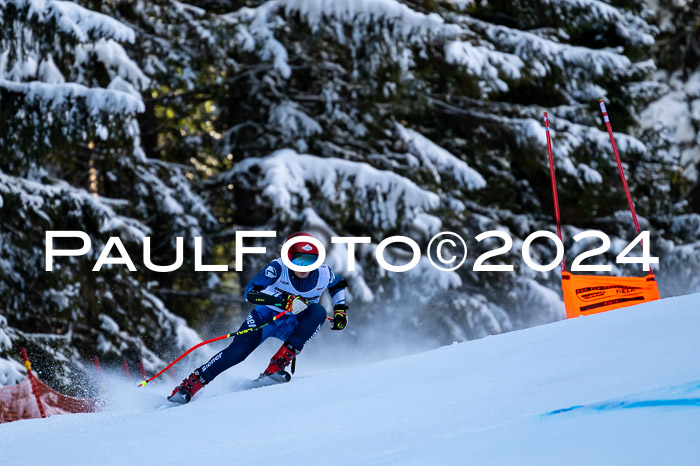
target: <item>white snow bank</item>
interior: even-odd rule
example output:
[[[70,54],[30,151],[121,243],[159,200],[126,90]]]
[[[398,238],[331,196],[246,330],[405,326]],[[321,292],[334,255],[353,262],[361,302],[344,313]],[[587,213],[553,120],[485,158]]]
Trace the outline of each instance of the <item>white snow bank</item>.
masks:
[[[258,374],[266,359],[278,348],[279,342],[260,348],[251,359],[212,382],[189,405],[171,408],[164,398],[176,383],[150,384],[145,388],[110,384],[116,391],[112,410],[103,413],[57,416],[0,425],[0,446],[4,464],[79,464],[124,465],[149,459],[160,464],[189,465],[194,451],[199,463],[249,465],[285,463],[296,465],[400,464],[405,465],[442,464],[693,464],[700,455],[696,437],[700,424],[700,378],[697,367],[700,295],[689,295],[448,346],[408,357],[353,367],[340,367],[332,347],[318,352],[325,364],[301,354],[295,377],[290,384],[242,391],[245,382]],[[329,333],[324,343],[332,345],[335,334]],[[23,443],[41,447],[28,449],[16,448]]]

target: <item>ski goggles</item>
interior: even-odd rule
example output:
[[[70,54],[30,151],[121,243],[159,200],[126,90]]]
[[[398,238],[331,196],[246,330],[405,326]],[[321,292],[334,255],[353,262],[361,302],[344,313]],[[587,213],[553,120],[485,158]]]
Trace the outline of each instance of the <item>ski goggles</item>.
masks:
[[[291,256],[291,262],[295,265],[302,266],[306,266],[314,264],[318,260],[318,255],[314,254],[302,253],[293,253]]]

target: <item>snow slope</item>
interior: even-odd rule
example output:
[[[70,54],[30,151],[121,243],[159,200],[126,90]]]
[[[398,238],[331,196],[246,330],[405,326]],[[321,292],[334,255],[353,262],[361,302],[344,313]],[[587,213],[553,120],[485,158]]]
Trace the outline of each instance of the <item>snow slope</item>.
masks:
[[[598,464],[700,464],[700,444],[696,441],[700,425],[700,305],[699,293],[453,345],[412,356],[359,366],[320,370],[311,375],[301,367],[290,384],[247,390],[240,389],[259,367],[233,369],[210,385],[187,406],[169,408],[162,398],[171,388],[171,383],[140,388],[121,386],[108,412],[53,417],[0,425],[0,463],[4,465],[35,464],[165,464],[172,465],[257,464],[312,465],[379,464]]]

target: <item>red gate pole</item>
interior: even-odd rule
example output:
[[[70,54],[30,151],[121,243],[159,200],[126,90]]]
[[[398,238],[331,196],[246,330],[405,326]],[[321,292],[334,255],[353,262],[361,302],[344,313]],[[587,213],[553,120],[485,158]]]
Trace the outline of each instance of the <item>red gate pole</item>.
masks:
[[[140,371],[142,379],[142,380],[146,380],[147,379],[145,369],[142,361],[140,361],[139,364]]]
[[[124,357],[123,362],[123,366],[126,377],[128,378],[132,377],[130,375],[130,372],[127,361]]]
[[[31,368],[31,363],[28,359],[26,351],[24,347],[22,347],[21,352],[27,372],[28,378],[29,378],[33,393],[36,399],[41,417],[42,418],[46,418],[46,415],[38,393],[38,391],[34,377]]]
[[[102,385],[103,382],[101,368],[99,360],[97,356],[94,356],[94,359],[93,359],[97,374],[100,385]]]
[[[561,231],[561,225],[557,189],[556,184],[555,171],[551,143],[548,114],[544,111],[544,121],[546,133],[547,146],[548,150],[550,170],[552,188],[557,226],[557,233],[560,240],[563,243]],[[563,256],[561,263],[561,269],[562,273],[565,272],[565,259]]]
[[[623,169],[617,147],[614,138],[610,122],[603,99],[599,100],[601,110],[607,129],[612,146],[623,185],[627,198],[628,203],[633,219],[636,230],[639,235],[641,232],[636,213]]]
[[[613,134],[609,118],[603,98],[599,100],[600,107],[607,130],[612,146],[621,178],[628,202],[629,209],[630,209],[637,234],[641,234],[641,231],[634,206],[628,186],[618,151]],[[654,274],[650,264],[648,272]],[[640,245],[643,245],[643,241],[640,240]]]

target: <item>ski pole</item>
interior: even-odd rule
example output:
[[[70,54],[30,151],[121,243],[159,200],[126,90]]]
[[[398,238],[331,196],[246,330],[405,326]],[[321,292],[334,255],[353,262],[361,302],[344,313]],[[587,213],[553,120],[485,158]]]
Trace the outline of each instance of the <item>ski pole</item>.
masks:
[[[257,327],[244,329],[234,333],[225,334],[202,342],[192,347],[151,378],[141,381],[138,385],[138,387],[142,387],[162,374],[194,350],[204,345],[214,342],[250,332],[259,330],[265,326],[273,322],[290,311],[286,310],[277,314]]]

